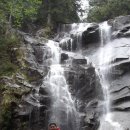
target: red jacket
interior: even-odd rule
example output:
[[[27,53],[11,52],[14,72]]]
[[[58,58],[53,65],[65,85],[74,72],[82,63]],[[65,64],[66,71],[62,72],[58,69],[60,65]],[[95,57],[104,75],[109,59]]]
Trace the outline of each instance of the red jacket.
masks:
[[[50,129],[53,130],[60,130],[60,128],[55,128],[57,129]]]

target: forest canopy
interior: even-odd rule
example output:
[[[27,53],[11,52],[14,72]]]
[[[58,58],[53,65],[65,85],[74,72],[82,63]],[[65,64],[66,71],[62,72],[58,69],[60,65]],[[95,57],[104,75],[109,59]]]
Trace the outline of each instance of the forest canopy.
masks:
[[[0,3],[0,26],[3,26],[3,24],[8,23],[12,26],[16,27],[20,27],[22,25],[26,23],[35,22],[39,23],[44,25],[49,24],[65,23],[74,22],[78,21],[78,18],[77,11],[79,7],[77,3],[78,0],[7,0],[1,0]]]
[[[88,18],[87,18],[89,22],[98,22],[105,21],[109,19],[111,19],[118,16],[123,15],[129,15],[130,13],[130,0],[89,0],[90,6],[89,15],[88,13]]]

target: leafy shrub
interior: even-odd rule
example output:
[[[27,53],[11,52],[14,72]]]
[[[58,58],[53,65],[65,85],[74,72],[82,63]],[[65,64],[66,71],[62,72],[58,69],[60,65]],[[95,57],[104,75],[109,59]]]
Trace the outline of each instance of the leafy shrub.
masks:
[[[88,17],[88,21],[91,22],[99,22],[114,18],[115,17],[122,15],[129,15],[130,13],[130,0],[104,0],[106,1],[100,0],[94,0],[90,2],[92,6],[89,12]]]

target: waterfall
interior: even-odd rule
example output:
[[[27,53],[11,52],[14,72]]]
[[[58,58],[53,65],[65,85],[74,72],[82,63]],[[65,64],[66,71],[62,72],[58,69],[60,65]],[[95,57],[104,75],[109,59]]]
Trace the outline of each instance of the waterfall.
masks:
[[[111,66],[110,63],[111,63],[113,59],[112,58],[112,54],[114,53],[111,46],[110,47],[109,42],[111,42],[111,28],[108,24],[107,22],[102,22],[104,23],[100,24],[101,43],[101,46],[99,52],[98,51],[99,57],[99,70],[98,74],[99,73],[102,86],[102,87],[104,94],[104,101],[105,99],[104,108],[104,113],[99,130],[109,129],[110,130],[122,130],[121,126],[118,122],[114,122],[112,119],[112,114],[110,110],[110,103],[111,105],[110,99],[110,95],[109,91],[110,85],[111,84],[108,79],[108,75],[111,70]]]
[[[82,33],[87,30],[87,28],[91,26],[91,24],[89,23],[74,23],[72,24],[67,24],[61,25],[60,29],[58,30],[58,34],[57,38],[60,43],[61,47],[62,45],[63,50],[72,51],[70,52],[74,51],[78,51],[81,52],[82,46]]]
[[[68,24],[62,25],[58,31],[58,35],[59,34],[55,40],[58,40],[59,42],[50,41],[50,39],[47,44],[47,45],[50,49],[51,57],[48,61],[49,62],[48,65],[50,64],[50,69],[44,81],[45,86],[48,86],[48,89],[51,95],[51,105],[50,112],[51,110],[50,119],[49,123],[54,122],[58,124],[62,130],[79,130],[81,129],[80,125],[81,121],[81,117],[79,116],[83,115],[79,112],[78,111],[76,107],[76,102],[71,95],[68,84],[67,83],[64,72],[64,68],[60,62],[61,58],[61,53],[68,53],[69,57],[72,55],[78,55],[78,54],[82,48],[81,46],[82,40],[82,33],[87,30],[87,28],[91,26],[91,24],[87,23],[76,23],[72,24]],[[71,57],[70,59],[70,61],[65,63],[68,67],[69,63],[71,65]],[[64,50],[63,46],[65,46],[65,52]],[[62,48],[61,46],[62,44]]]
[[[58,43],[52,41],[48,41],[47,45],[51,50],[50,69],[48,73],[48,74],[44,80],[44,85],[45,83],[47,87],[48,85],[48,89],[51,95],[51,99],[52,101],[50,111],[51,109],[50,119],[49,123],[53,122],[59,125],[62,130],[79,130],[79,115],[75,107],[74,100],[73,100],[66,81],[64,74],[64,69],[60,63],[61,50]]]
[[[65,24],[60,26],[57,37],[54,40],[56,41],[49,40],[41,46],[43,47],[47,46],[47,48],[43,50],[45,54],[43,56],[43,62],[40,69],[45,65],[49,68],[47,75],[43,79],[43,83],[41,87],[46,90],[47,89],[48,95],[51,101],[49,108],[47,111],[47,118],[49,115],[49,120],[46,124],[53,122],[59,125],[62,130],[79,130],[89,128],[89,125],[96,125],[92,123],[96,120],[98,123],[98,119],[94,117],[96,113],[94,113],[98,106],[98,105],[93,108],[92,104],[98,104],[96,100],[102,101],[103,98],[97,99],[94,89],[96,90],[98,85],[96,85],[97,82],[92,80],[96,77],[92,71],[93,66],[86,64],[90,61],[86,60],[82,54],[82,34],[86,31],[92,29],[91,23],[74,23],[72,24]],[[98,61],[98,65],[96,67],[98,75],[96,78],[100,77],[101,84],[99,85],[100,89],[102,85],[103,94],[101,93],[104,97],[104,107],[103,116],[101,117],[101,121],[100,125],[99,130],[123,130],[118,122],[114,122],[112,116],[113,116],[110,109],[111,106],[109,89],[110,83],[108,79],[108,75],[111,70],[112,54],[114,53],[110,43],[111,41],[111,26],[108,25],[106,21],[98,26],[100,30],[99,29],[101,39],[101,43],[98,52],[92,55],[96,55],[96,60]],[[73,86],[69,86],[67,78],[65,75],[65,66],[67,66],[69,70],[72,74],[75,65],[78,72],[74,75],[76,80],[81,80],[80,84],[77,83],[80,81],[75,81],[75,85],[74,83]],[[61,61],[62,57],[61,57],[63,53],[68,55],[68,61],[62,63]],[[40,111],[40,107],[45,104],[41,104],[38,99],[36,104],[33,103],[33,105],[38,106]],[[76,87],[74,98],[72,95],[71,87]],[[83,72],[89,74],[87,75],[83,74],[83,76],[77,74]],[[82,93],[84,97],[88,99],[84,99],[80,100],[80,95],[82,98]],[[79,86],[83,80],[83,87]],[[88,98],[86,94],[89,90],[90,95],[89,94]],[[93,59],[87,55],[86,55],[91,61]],[[92,34],[95,31],[91,31]],[[74,56],[80,56],[77,58]],[[91,81],[89,82],[89,76]],[[94,97],[91,96],[91,92]],[[89,107],[90,111],[87,111]],[[87,113],[89,116],[91,117],[87,117]],[[78,68],[81,69],[82,70],[78,70]],[[97,95],[99,94],[97,90]],[[92,97],[89,99],[89,96]],[[90,66],[90,71],[89,69]],[[45,96],[47,95],[42,95]],[[96,111],[99,114],[100,114]]]

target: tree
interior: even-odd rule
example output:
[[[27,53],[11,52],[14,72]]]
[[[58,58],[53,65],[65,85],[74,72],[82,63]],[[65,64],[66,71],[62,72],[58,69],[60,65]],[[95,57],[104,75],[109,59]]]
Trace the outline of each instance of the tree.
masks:
[[[8,22],[11,25],[20,26],[24,19],[28,19],[33,20],[35,19],[37,14],[37,10],[38,10],[42,2],[41,0],[8,0],[8,1],[6,0],[2,0],[0,3],[0,12],[2,12],[1,15],[4,19],[4,22]],[[5,19],[6,17],[6,21]]]
[[[76,2],[80,0],[7,0],[1,0],[0,3],[0,17],[2,17],[2,19],[0,21],[1,22],[4,20],[5,23],[9,23],[10,26],[16,27],[20,27],[20,26],[25,24],[26,23],[36,22],[36,20],[39,24],[43,24],[46,26],[54,26],[55,24],[62,23],[66,23],[77,22],[79,19],[77,13],[77,11],[79,8],[78,2]]]
[[[48,26],[49,25],[53,25],[59,23],[68,23],[72,22],[76,21],[75,22],[79,20],[77,13],[78,7],[77,3],[76,1],[78,0],[43,0],[42,3],[42,4],[39,15],[39,19],[42,21],[46,22]]]
[[[99,22],[114,18],[115,17],[122,15],[129,15],[130,9],[130,0],[91,0],[90,4],[91,2],[91,6],[92,5],[88,15],[88,21],[91,22]]]

